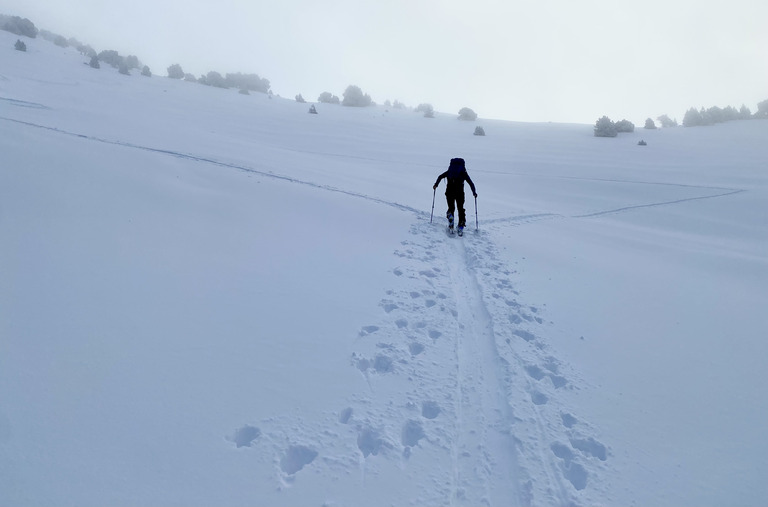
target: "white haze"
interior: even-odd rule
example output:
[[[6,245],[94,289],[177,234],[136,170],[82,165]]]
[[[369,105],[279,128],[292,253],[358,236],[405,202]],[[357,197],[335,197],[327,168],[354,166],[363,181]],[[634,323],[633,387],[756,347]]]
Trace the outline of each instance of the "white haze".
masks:
[[[286,0],[278,2],[175,0],[114,3],[100,0],[6,0],[0,3],[0,13],[28,17],[40,28],[81,39],[99,51],[109,49],[136,55],[157,74],[165,75],[167,67],[175,62],[197,76],[211,71],[256,73],[270,80],[274,93],[291,98],[300,93],[312,102],[325,90],[340,96],[350,83],[359,86],[377,102],[398,100],[410,106],[428,101],[439,111],[454,113],[467,105],[483,117],[513,120],[591,123],[604,114],[615,120],[626,118],[641,126],[645,118],[666,114],[681,121],[685,109],[746,104],[754,113],[758,101],[768,98],[768,66],[764,65],[768,34],[762,23],[768,16],[768,4],[751,0],[736,0],[727,3],[653,0],[637,4],[561,0],[524,4],[490,0],[464,1],[328,1]]]

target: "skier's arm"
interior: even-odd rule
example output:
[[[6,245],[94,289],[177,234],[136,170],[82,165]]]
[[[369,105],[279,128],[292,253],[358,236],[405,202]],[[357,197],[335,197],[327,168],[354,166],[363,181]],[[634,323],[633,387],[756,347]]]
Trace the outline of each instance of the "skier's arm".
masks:
[[[475,197],[477,197],[477,195],[474,183],[472,181],[467,172],[464,173],[466,181],[468,182],[472,190],[474,198]]]
[[[447,177],[448,171],[447,171],[440,175],[439,175],[434,185],[433,184],[433,189],[436,189],[440,182],[443,178]]]

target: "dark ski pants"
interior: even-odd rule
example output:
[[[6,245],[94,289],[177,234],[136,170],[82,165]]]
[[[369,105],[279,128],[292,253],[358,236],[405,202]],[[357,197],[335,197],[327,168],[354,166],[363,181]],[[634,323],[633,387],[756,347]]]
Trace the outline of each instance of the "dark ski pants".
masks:
[[[466,217],[464,206],[465,198],[464,192],[450,193],[446,192],[446,197],[448,208],[446,216],[454,215],[455,210],[458,210],[459,217],[458,218],[458,227],[465,227]]]

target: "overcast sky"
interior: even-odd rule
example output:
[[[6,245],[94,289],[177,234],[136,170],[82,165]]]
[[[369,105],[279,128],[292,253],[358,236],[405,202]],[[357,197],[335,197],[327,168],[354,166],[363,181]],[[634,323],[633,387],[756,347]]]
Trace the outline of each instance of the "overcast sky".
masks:
[[[437,111],[455,113],[462,107],[471,107],[480,117],[524,121],[593,123],[604,114],[615,120],[626,118],[641,127],[646,118],[667,114],[681,122],[687,108],[746,104],[754,113],[757,102],[768,99],[768,0],[645,0],[641,2],[602,0],[133,0],[0,0],[0,13],[29,18],[39,28],[78,39],[99,51],[107,49],[138,56],[158,76],[166,76],[168,66],[176,62],[196,77],[209,71],[255,73],[270,81],[273,93],[290,98],[300,93],[311,102],[326,90],[341,97],[348,84],[357,85],[377,103],[397,99],[409,106],[430,102]]]

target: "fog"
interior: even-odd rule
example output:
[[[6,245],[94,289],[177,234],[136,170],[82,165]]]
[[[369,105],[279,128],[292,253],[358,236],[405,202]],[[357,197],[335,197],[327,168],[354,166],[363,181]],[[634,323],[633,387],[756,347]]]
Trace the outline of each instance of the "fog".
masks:
[[[747,106],[754,112],[757,102],[768,99],[768,67],[764,64],[768,33],[761,25],[768,16],[768,4],[751,0],[735,0],[727,3],[651,0],[640,4],[558,0],[534,3],[515,3],[491,0],[461,1],[391,0],[387,2],[341,0],[313,1],[176,0],[117,2],[98,0],[2,0],[0,13],[29,18],[37,27],[80,40],[98,50],[113,49],[123,55],[134,54],[158,76],[165,76],[169,65],[176,63],[197,77],[210,71],[254,73],[270,81],[273,93],[290,99],[299,94],[312,102],[325,90],[341,97],[348,84],[357,85],[376,102],[399,100],[410,107],[429,102],[439,112],[455,113],[465,105],[482,117],[521,121],[594,123],[602,115],[642,124],[646,118],[666,114],[681,121],[688,107]]]

